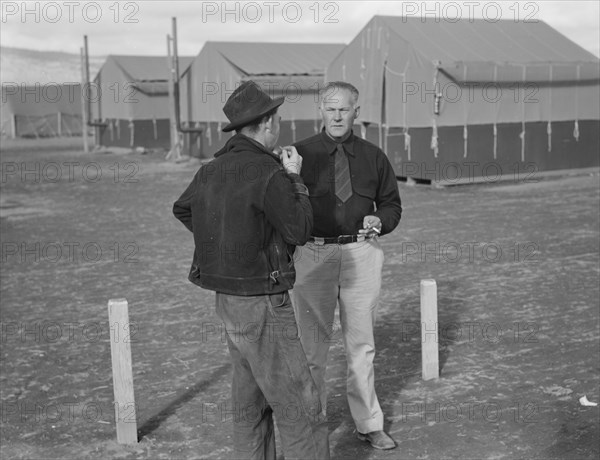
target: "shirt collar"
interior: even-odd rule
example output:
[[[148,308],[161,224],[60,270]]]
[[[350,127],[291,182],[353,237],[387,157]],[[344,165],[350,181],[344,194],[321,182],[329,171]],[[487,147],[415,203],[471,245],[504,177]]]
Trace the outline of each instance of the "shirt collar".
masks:
[[[325,145],[327,151],[330,155],[336,151],[338,143],[333,140],[326,132],[325,127],[321,132],[321,136],[322,140]],[[354,149],[353,151],[354,143],[354,135],[352,129],[349,135],[342,143],[345,151],[354,157]]]

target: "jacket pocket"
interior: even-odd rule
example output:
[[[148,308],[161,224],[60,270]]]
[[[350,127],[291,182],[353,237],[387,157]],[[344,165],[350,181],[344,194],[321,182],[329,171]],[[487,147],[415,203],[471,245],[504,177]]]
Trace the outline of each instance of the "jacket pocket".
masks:
[[[354,193],[355,192],[362,197],[370,199],[372,201],[374,201],[376,197],[376,190],[374,187],[370,187],[362,185],[358,185],[354,186],[353,184]]]

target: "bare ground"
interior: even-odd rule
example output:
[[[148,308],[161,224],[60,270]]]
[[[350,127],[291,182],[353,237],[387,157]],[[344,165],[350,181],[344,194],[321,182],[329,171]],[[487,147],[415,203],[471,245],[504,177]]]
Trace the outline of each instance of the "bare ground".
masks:
[[[22,147],[12,145],[1,152],[0,229],[2,237],[0,374],[1,459],[78,459],[83,458],[150,459],[231,458],[231,414],[227,413],[231,369],[219,321],[213,310],[213,294],[191,285],[186,279],[193,248],[191,235],[172,217],[171,207],[198,167],[197,162],[163,163],[164,154],[83,153],[39,140]],[[339,334],[334,334],[328,375],[331,453],[334,459],[531,459],[591,459],[600,456],[598,407],[582,407],[580,397],[599,402],[599,276],[599,176],[595,173],[574,177],[555,177],[526,184],[485,184],[437,189],[399,184],[405,211],[399,229],[380,240],[385,248],[384,285],[376,335],[378,351],[375,359],[377,392],[386,417],[386,428],[400,444],[394,451],[375,451],[357,440],[345,399],[345,362]],[[132,343],[139,443],[133,446],[118,445],[115,434],[109,328]],[[420,371],[421,349],[418,281],[428,278],[437,280],[441,374],[438,380],[422,381]],[[124,297],[129,301],[130,327],[108,324],[107,300]]]

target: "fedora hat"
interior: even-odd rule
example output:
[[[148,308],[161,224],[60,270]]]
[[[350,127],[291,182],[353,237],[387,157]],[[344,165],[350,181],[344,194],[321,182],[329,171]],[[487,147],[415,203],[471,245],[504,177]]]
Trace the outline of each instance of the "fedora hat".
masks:
[[[238,87],[228,99],[223,107],[223,111],[229,120],[231,122],[221,130],[227,132],[244,127],[282,104],[285,98],[281,97],[273,99],[254,82],[249,80]]]

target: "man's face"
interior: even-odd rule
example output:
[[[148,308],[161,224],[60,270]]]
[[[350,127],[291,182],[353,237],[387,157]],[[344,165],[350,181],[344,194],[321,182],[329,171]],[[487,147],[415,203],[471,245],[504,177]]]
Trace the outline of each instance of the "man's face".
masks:
[[[354,120],[358,117],[358,107],[355,107],[356,102],[349,90],[336,88],[333,88],[325,94],[320,108],[322,119],[324,123],[326,131],[332,138],[341,138],[351,131]]]

